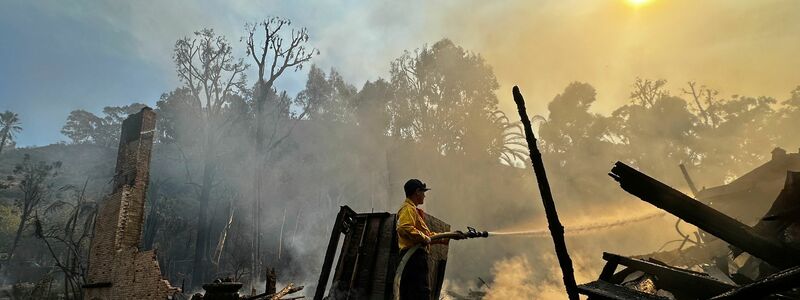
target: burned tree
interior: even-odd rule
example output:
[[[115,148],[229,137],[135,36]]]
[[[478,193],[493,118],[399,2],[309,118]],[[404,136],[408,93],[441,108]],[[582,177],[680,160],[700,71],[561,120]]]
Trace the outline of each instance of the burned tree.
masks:
[[[60,199],[49,205],[41,217],[36,217],[34,221],[36,237],[44,243],[56,267],[64,274],[64,294],[67,298],[82,299],[82,291],[81,287],[85,282],[88,270],[88,259],[87,254],[97,211],[97,203],[86,196],[86,191],[89,180],[87,179],[80,190],[74,186],[68,186],[61,188],[71,195],[64,199]],[[66,211],[66,219],[57,221],[45,221],[55,219],[56,214]]]
[[[669,95],[664,86],[666,85],[667,81],[663,79],[659,79],[654,81],[649,79],[636,78],[636,79],[633,85],[634,91],[630,93],[630,98],[644,107],[650,107],[654,106],[656,101],[661,98]]]
[[[216,158],[220,141],[225,133],[225,128],[238,119],[231,114],[226,113],[228,109],[227,105],[240,98],[241,92],[245,90],[244,72],[247,68],[242,59],[234,58],[231,46],[224,37],[216,35],[212,29],[204,29],[195,33],[193,38],[186,37],[176,42],[173,57],[177,67],[177,72],[181,81],[188,90],[194,115],[200,128],[195,128],[202,133],[198,144],[201,149],[199,158],[203,165],[200,183],[196,185],[198,189],[198,210],[192,283],[195,287],[204,281],[209,259],[209,244],[210,234],[207,213],[217,170]]]
[[[24,230],[29,223],[34,218],[36,211],[42,207],[48,199],[52,184],[47,181],[56,176],[61,166],[61,162],[48,163],[43,161],[33,162],[29,154],[25,154],[22,162],[14,167],[13,171],[15,179],[19,181],[15,184],[22,194],[14,203],[20,211],[20,221],[15,236],[8,254],[8,260],[13,259],[16,249],[22,236]]]
[[[246,40],[247,54],[251,56],[258,69],[258,80],[254,88],[255,116],[255,152],[257,163],[253,164],[254,168],[253,189],[253,239],[251,271],[254,278],[251,278],[251,284],[257,280],[261,267],[261,213],[262,206],[261,191],[265,161],[265,154],[272,150],[289,136],[291,129],[279,133],[279,128],[282,122],[288,120],[291,114],[289,110],[291,99],[283,95],[279,97],[274,88],[274,83],[287,70],[299,70],[315,55],[319,54],[319,50],[307,46],[309,38],[306,28],[290,29],[291,21],[287,19],[276,17],[272,17],[254,24],[246,24],[247,36]],[[295,119],[303,119],[308,110],[307,105]],[[269,119],[272,128],[265,128]],[[257,36],[263,34],[263,41]]]

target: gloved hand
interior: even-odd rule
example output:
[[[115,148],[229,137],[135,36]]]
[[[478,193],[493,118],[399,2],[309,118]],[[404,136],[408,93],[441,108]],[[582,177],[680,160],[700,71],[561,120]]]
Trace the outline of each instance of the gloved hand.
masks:
[[[454,232],[458,234],[458,236],[451,238],[455,240],[460,240],[468,238],[467,237],[465,233],[459,230]]]

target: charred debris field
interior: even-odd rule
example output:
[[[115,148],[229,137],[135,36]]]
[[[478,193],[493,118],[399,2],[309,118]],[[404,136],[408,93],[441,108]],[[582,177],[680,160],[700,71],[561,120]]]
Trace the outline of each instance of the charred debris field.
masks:
[[[101,200],[90,199],[90,176],[79,186],[69,185],[60,170],[74,167],[84,174],[115,162],[110,149],[91,145],[57,145],[40,148],[14,149],[6,157],[23,160],[11,172],[23,179],[6,187],[8,195],[14,196],[16,187],[29,205],[48,204],[42,211],[30,210],[34,237],[45,245],[57,267],[66,272],[72,268],[81,273],[64,276],[67,293],[89,299],[157,299],[174,298],[209,299],[297,299],[305,287],[289,283],[279,290],[276,268],[312,285],[314,299],[395,298],[405,260],[397,248],[395,214],[388,212],[357,213],[340,199],[319,199],[317,203],[333,210],[342,205],[337,214],[319,220],[322,230],[333,223],[316,282],[297,275],[295,268],[309,263],[294,259],[281,263],[280,257],[262,274],[265,281],[254,287],[253,275],[244,270],[230,271],[220,264],[225,247],[242,247],[229,237],[248,234],[242,227],[234,228],[236,208],[232,202],[212,214],[222,226],[208,267],[199,271],[201,278],[219,277],[201,284],[203,291],[194,292],[186,282],[196,274],[176,272],[174,263],[159,256],[153,230],[175,221],[159,216],[158,202],[171,200],[158,192],[165,180],[153,181],[153,158],[157,116],[153,109],[145,107],[121,122],[115,171],[97,175],[112,179],[105,188],[112,188]],[[518,106],[533,168],[534,178],[518,174],[536,183],[543,199],[548,226],[544,229],[509,231],[451,231],[451,225],[425,213],[425,218],[437,235],[433,239],[500,238],[553,239],[567,297],[576,299],[581,294],[600,299],[717,299],[792,298],[797,280],[795,213],[800,181],[800,173],[792,171],[800,166],[800,153],[788,153],[779,147],[772,150],[770,160],[724,185],[698,189],[684,164],[679,168],[693,196],[689,196],[621,162],[617,162],[607,175],[626,192],[662,210],[607,222],[596,222],[570,227],[561,225],[540,151],[520,92],[515,88],[514,93]],[[680,239],[667,241],[658,251],[625,256],[608,252],[597,253],[605,261],[596,280],[577,284],[565,236],[575,236],[569,241],[580,245],[581,237],[616,228],[636,234],[634,228],[666,214],[678,217],[674,227]],[[435,296],[459,299],[488,298],[497,290],[481,278],[484,286],[464,294],[447,289],[445,272],[448,259],[448,249],[458,244],[440,244],[431,247],[433,266],[430,270]],[[287,207],[282,213],[275,256],[292,255],[304,210],[297,211],[296,219],[287,226]],[[52,268],[16,260],[8,253],[3,272],[20,280],[53,275]],[[47,227],[39,215],[58,208],[58,204],[69,206],[65,228]],[[90,162],[82,169],[69,164],[34,161],[53,152]],[[27,293],[32,296],[53,289],[39,281],[31,286],[14,283],[6,293]],[[67,262],[56,250],[60,246],[69,249]],[[681,230],[683,222],[694,225],[693,230]],[[160,235],[174,238],[176,233],[167,231]],[[32,193],[31,189],[38,191],[51,199]],[[252,253],[249,249],[227,249]],[[244,255],[242,269],[249,260]],[[94,152],[89,158],[79,156]],[[305,227],[314,222],[302,222]]]
[[[579,10],[556,3],[538,6],[510,4],[517,12],[499,17],[492,12],[509,10],[490,3],[467,13],[465,5],[430,4],[430,16],[410,16],[388,3],[351,7],[371,17],[331,21],[342,7],[303,11],[317,17],[251,19],[239,3],[183,11],[185,23],[175,24],[177,14],[171,5],[95,5],[91,10],[12,2],[0,15],[0,31],[12,42],[0,47],[0,64],[20,74],[0,83],[0,300],[9,299],[272,299],[396,299],[409,290],[407,273],[427,280],[431,300],[571,299],[800,299],[800,109],[800,78],[785,66],[795,66],[796,36],[783,34],[800,18],[785,17],[797,6],[779,9],[777,4],[695,4],[705,10],[687,9],[683,3],[619,0],[615,5],[592,3]],[[677,11],[704,11],[720,20],[701,32],[686,32],[684,26],[707,24]],[[35,41],[45,24],[54,31],[53,47]],[[42,26],[29,24],[5,10],[42,20]],[[775,40],[774,47],[753,46],[751,41]],[[306,4],[276,5],[276,13]],[[409,219],[421,236],[407,234]],[[770,18],[731,12],[759,11]],[[677,14],[686,22],[673,27]],[[593,49],[592,56],[573,49]],[[504,39],[505,34],[530,38]],[[105,11],[100,19],[90,11]]]

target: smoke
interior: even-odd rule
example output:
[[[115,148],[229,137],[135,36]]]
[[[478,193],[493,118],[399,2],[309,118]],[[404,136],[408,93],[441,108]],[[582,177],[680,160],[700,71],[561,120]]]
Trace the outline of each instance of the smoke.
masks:
[[[799,43],[785,28],[797,28],[797,18],[779,18],[792,11],[771,2],[752,15],[752,4],[718,1],[656,1],[656,5],[635,13],[619,1],[550,1],[530,2],[482,1],[480,10],[461,1],[437,2],[427,15],[397,13],[414,5],[370,4],[372,11],[363,18],[348,18],[343,26],[312,23],[310,30],[322,49],[321,61],[337,68],[354,84],[386,73],[390,61],[403,51],[445,37],[485,57],[497,75],[499,107],[512,113],[509,86],[519,83],[529,102],[529,114],[547,115],[547,103],[570,82],[578,79],[595,85],[600,96],[592,111],[608,112],[629,101],[630,84],[636,76],[664,78],[678,82],[691,79],[701,80],[728,93],[785,95],[800,79],[792,67],[797,65]],[[279,280],[306,286],[306,295],[314,289],[335,215],[341,205],[347,205],[359,212],[396,212],[403,200],[402,182],[410,178],[421,178],[433,187],[424,209],[462,231],[467,226],[519,236],[451,242],[446,289],[465,291],[478,286],[470,283],[478,276],[490,282],[488,299],[556,299],[564,297],[561,275],[550,241],[535,181],[529,170],[475,162],[472,157],[448,156],[417,150],[427,146],[397,141],[384,136],[372,136],[361,126],[305,120],[298,122],[285,142],[270,153],[264,164],[258,164],[251,134],[227,134],[214,161],[218,167],[212,192],[210,244],[216,244],[221,223],[225,221],[229,202],[237,205],[235,223],[222,256],[223,269],[246,279],[241,270],[249,268],[252,233],[255,169],[264,170],[261,186],[263,208],[260,217],[265,267],[277,267]],[[543,154],[579,282],[593,281],[602,265],[601,252],[636,254],[651,252],[675,235],[675,219],[626,194],[605,174],[619,155],[618,147],[605,152],[595,147],[575,148],[576,155],[557,161],[553,152]],[[190,274],[196,212],[197,187],[202,175],[201,151],[194,146],[155,145],[150,180],[162,186],[157,197],[177,203],[166,228],[157,238],[163,271],[177,284],[181,274]],[[69,177],[79,181],[91,175],[94,194],[100,199],[113,173],[114,149],[78,145],[26,151],[37,152],[42,159],[63,160]],[[196,11],[190,20],[156,26],[149,22],[135,22],[140,27],[175,27],[138,51],[152,57],[171,71],[168,52],[179,31],[194,30],[200,19]],[[665,161],[665,167],[643,165],[649,174],[673,186],[683,187],[674,157],[662,158],[664,140],[636,148]],[[727,176],[720,168],[707,167],[696,179],[699,185],[714,185]],[[724,148],[737,143],[742,133],[734,130],[729,136],[711,137],[700,144]],[[385,46],[383,35],[365,29],[382,23],[381,30],[393,33],[411,28]],[[236,21],[220,28],[233,41],[241,18],[229,18]],[[754,152],[768,154],[773,142],[757,140]],[[764,157],[749,158],[736,171],[746,171]],[[139,42],[153,38],[149,29],[133,34]],[[645,125],[660,130],[666,121],[655,117]],[[182,128],[182,135],[197,135],[199,126]],[[18,160],[19,155],[2,153],[4,163]],[[153,12],[150,8],[134,12],[140,18]],[[236,9],[251,11],[247,3],[239,2]],[[327,9],[318,9],[316,15],[328,14]],[[673,26],[679,15],[683,26]],[[709,19],[722,20],[706,27]],[[308,24],[295,16],[297,23]]]
[[[552,254],[543,254],[536,264],[530,262],[526,256],[520,255],[496,261],[491,269],[494,280],[486,291],[486,300],[514,299],[567,299],[562,279],[562,272],[558,267],[557,258]],[[581,257],[585,256],[573,254],[571,257],[577,282],[586,282],[592,280],[599,273]]]
[[[503,260],[496,262],[492,268],[492,273],[495,279],[491,288],[489,288],[486,299],[488,300],[501,299],[534,299],[538,296],[544,296],[540,289],[545,285],[535,284],[531,281],[533,277],[533,271],[527,259],[521,255],[513,258]]]

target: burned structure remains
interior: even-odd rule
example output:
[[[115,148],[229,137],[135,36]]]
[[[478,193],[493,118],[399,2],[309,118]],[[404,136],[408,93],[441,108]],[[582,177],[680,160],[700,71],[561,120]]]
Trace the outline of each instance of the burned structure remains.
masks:
[[[608,253],[602,254],[606,264],[597,280],[577,287],[592,299],[800,299],[800,242],[800,230],[797,217],[800,207],[800,153],[787,154],[783,149],[775,148],[772,160],[726,185],[697,191],[696,200],[620,162],[616,163],[609,174],[625,191],[674,215],[699,229],[695,236],[685,235],[684,240],[676,250],[629,257]]]
[[[139,251],[144,215],[145,196],[147,192],[151,152],[153,143],[156,115],[150,108],[144,108],[138,113],[130,116],[123,122],[112,192],[100,206],[90,250],[87,284],[83,286],[85,298],[90,300],[113,299],[168,299],[180,291],[163,278],[154,251]]]
[[[685,168],[681,166],[695,197],[691,197],[621,162],[616,163],[609,174],[627,192],[697,227],[698,231],[693,235],[680,233],[684,240],[677,249],[630,257],[609,253],[601,254],[606,263],[596,281],[576,286],[563,236],[564,230],[558,219],[539,152],[534,146],[530,149],[535,172],[547,212],[556,250],[563,258],[560,262],[569,296],[576,299],[579,293],[597,299],[800,299],[800,157],[800,153],[789,153],[779,148],[775,149],[769,162],[725,185],[697,190]],[[83,286],[85,299],[171,299],[181,295],[181,290],[163,279],[154,251],[139,251],[155,125],[155,113],[147,107],[123,121],[112,192],[100,206],[90,250],[87,283]],[[395,229],[397,216],[386,212],[358,213],[343,205],[334,222],[313,300],[334,299],[395,299],[396,274],[402,267]],[[207,293],[193,295],[194,300],[280,299],[303,289],[290,283],[279,291],[275,289],[276,276],[272,273],[264,294],[245,296],[238,295],[242,284],[227,278],[203,285]],[[430,247],[429,275],[432,291],[431,300],[440,298],[447,261],[448,244],[437,244]],[[450,232],[450,225],[426,213],[425,218],[433,232]],[[529,125],[525,123],[529,146],[537,144]],[[526,118],[521,94],[515,89],[521,115]]]
[[[525,107],[524,100],[518,88],[514,86],[513,95],[522,121],[538,184],[544,203],[550,229],[555,244],[568,298],[578,299],[576,292],[585,295],[590,299],[612,299],[623,300],[646,299],[800,299],[800,195],[800,153],[787,154],[785,150],[779,148],[773,149],[771,161],[727,185],[698,191],[684,166],[680,166],[693,193],[708,202],[701,202],[621,162],[617,162],[608,175],[618,182],[623,190],[661,209],[698,228],[695,238],[678,230],[684,239],[677,250],[633,257],[604,253],[603,258],[607,262],[596,281],[575,286],[572,267],[563,240],[563,230],[558,221],[541,158]],[[693,247],[683,248],[689,240],[693,243]]]
[[[396,215],[385,212],[375,213],[357,213],[348,207],[342,206],[335,221],[327,248],[315,295],[314,300],[333,299],[393,299],[393,282],[400,258],[395,230],[396,222]],[[429,279],[432,291],[432,299],[439,299],[444,279],[448,249],[448,244],[430,245],[429,262]],[[433,232],[450,232],[450,225],[429,214],[425,214],[425,221]],[[337,247],[342,238],[341,248]],[[332,265],[336,259],[336,266]]]

